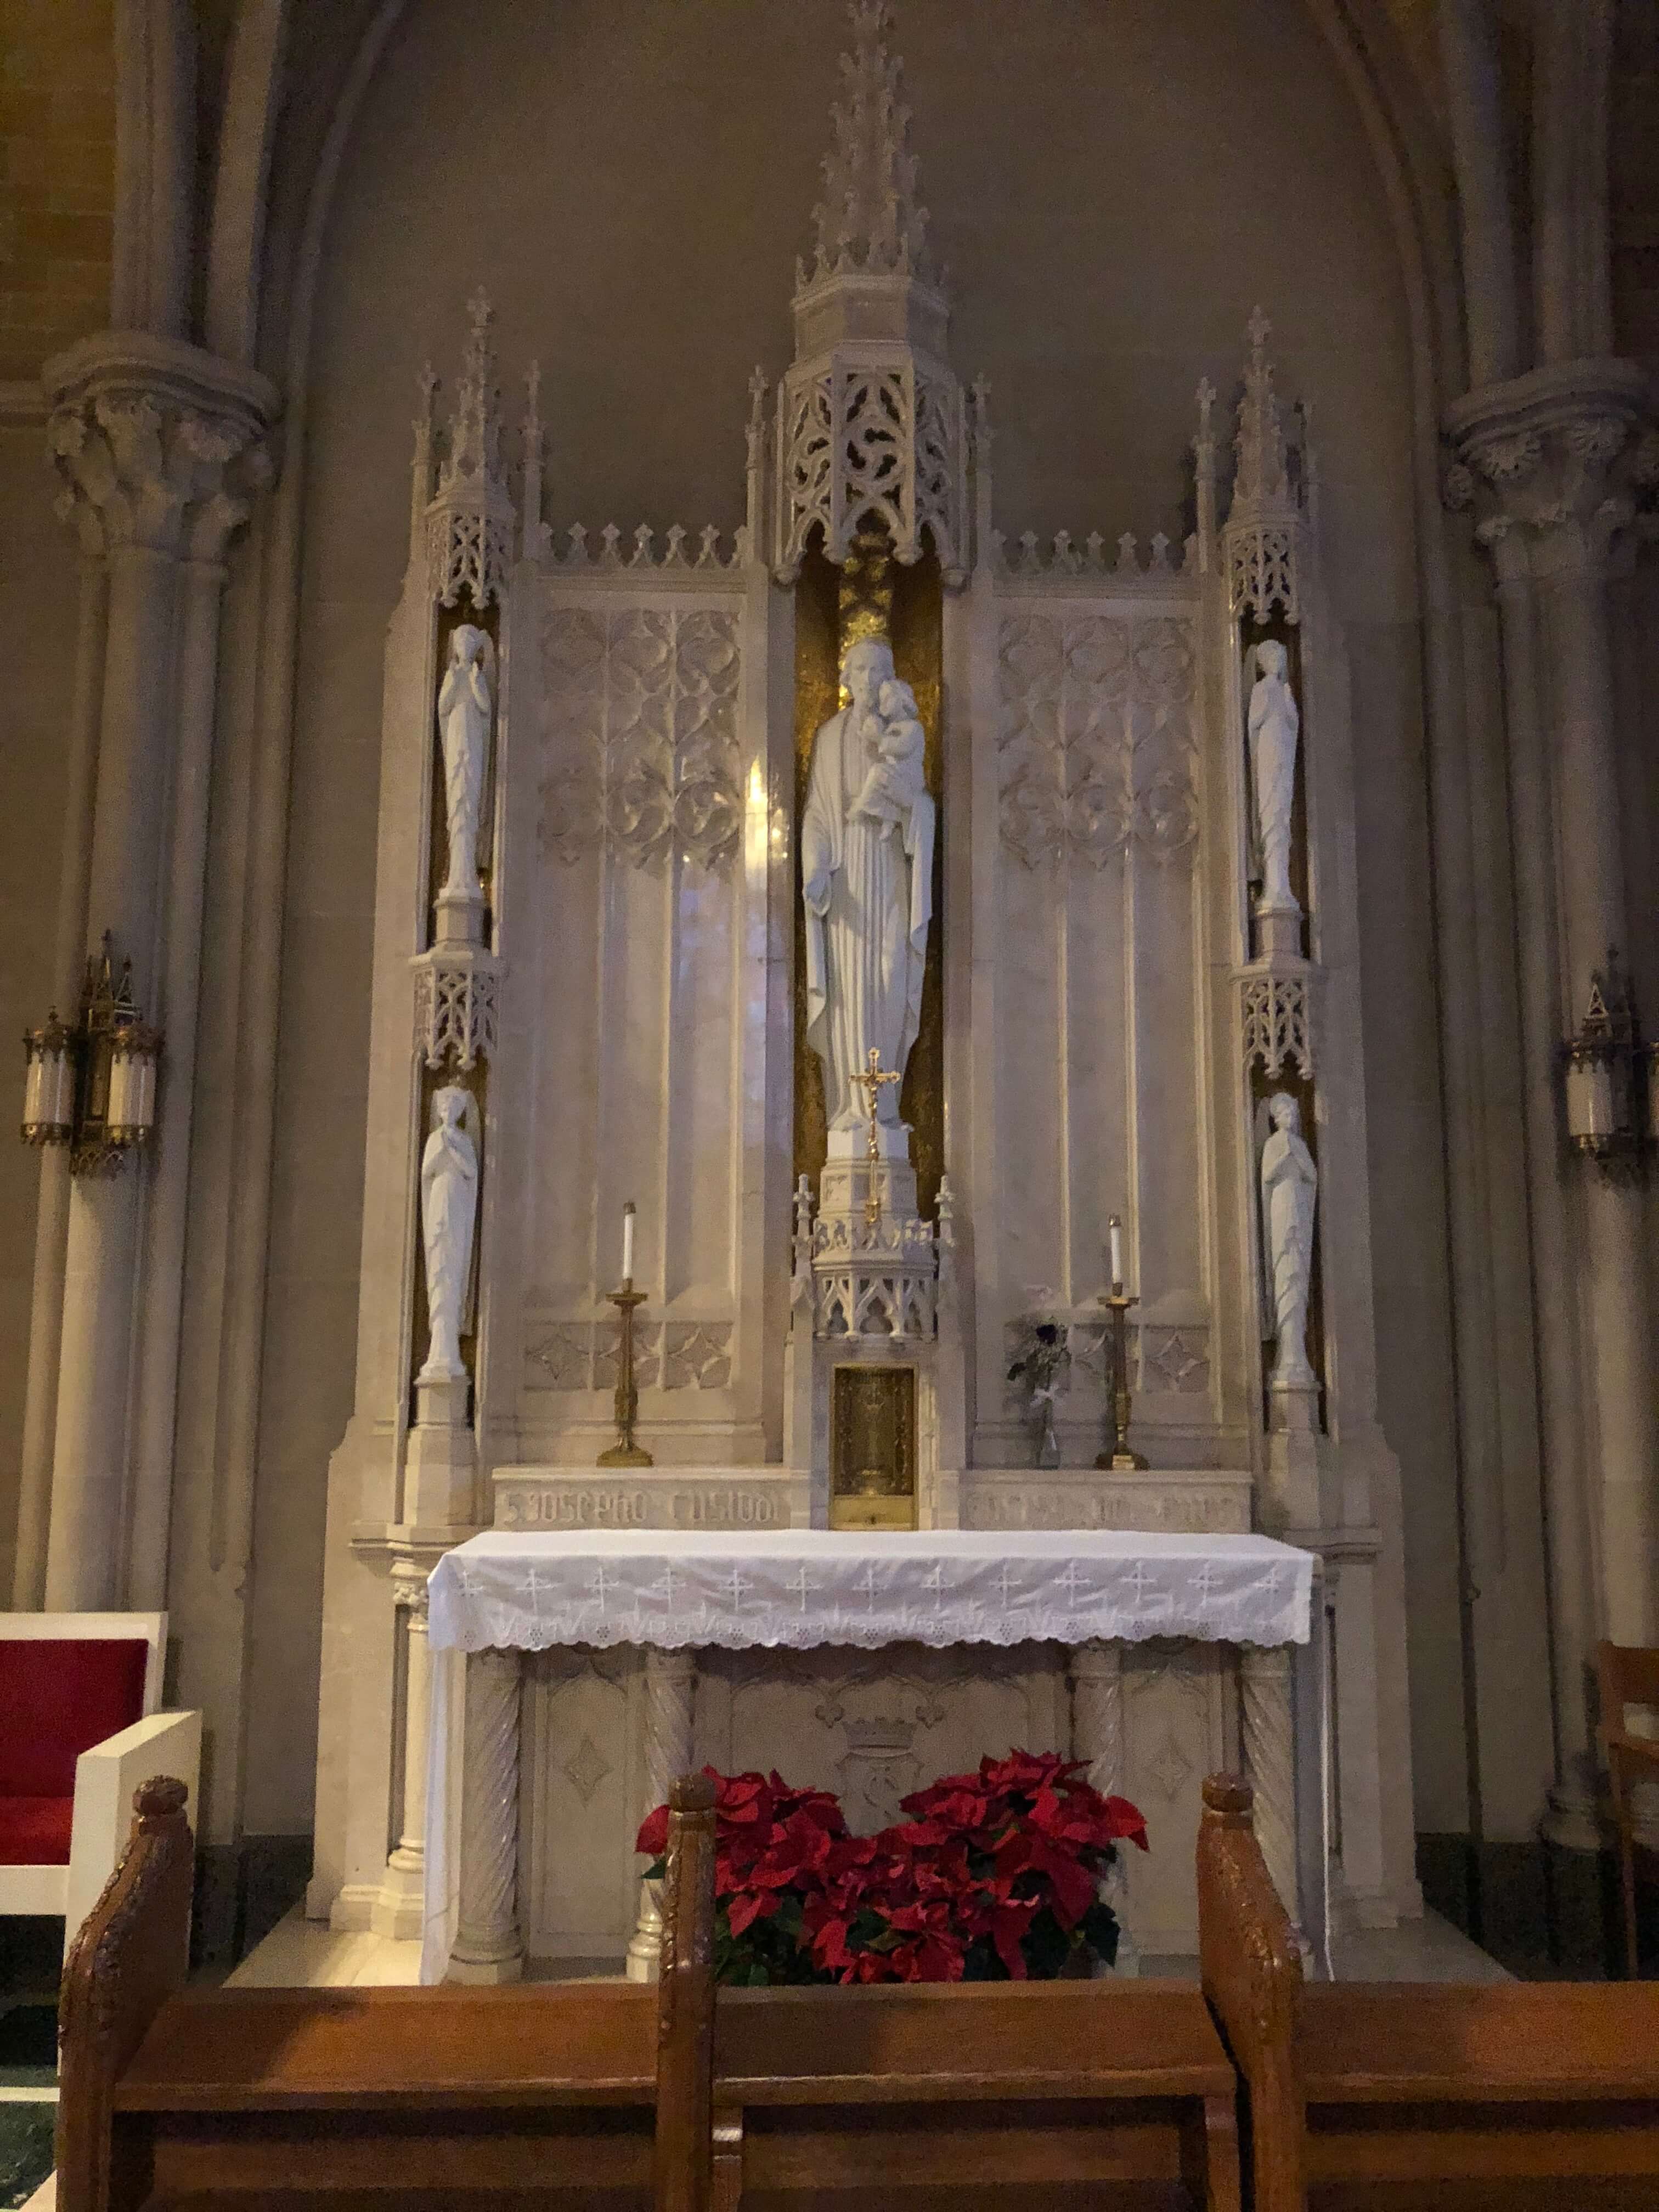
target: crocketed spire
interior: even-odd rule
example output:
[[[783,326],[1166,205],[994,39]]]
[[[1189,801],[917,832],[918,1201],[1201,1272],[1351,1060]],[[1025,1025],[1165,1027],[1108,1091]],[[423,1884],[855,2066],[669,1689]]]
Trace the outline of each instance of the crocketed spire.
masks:
[[[892,26],[886,0],[849,0],[854,51],[840,58],[844,97],[832,109],[836,140],[823,165],[826,196],[815,210],[817,246],[812,282],[832,275],[898,273],[933,281],[926,246],[927,213],[917,199],[917,161],[907,144],[910,112],[901,99],[902,64],[884,43]]]
[[[495,381],[495,362],[491,334],[494,313],[487,295],[481,289],[467,304],[471,331],[465,351],[447,457],[440,487],[447,492],[462,483],[494,481],[500,477],[500,394]]]
[[[1247,512],[1282,505],[1288,500],[1286,448],[1273,386],[1273,370],[1266,349],[1272,325],[1258,305],[1248,326],[1249,349],[1244,373],[1244,389],[1239,403],[1236,445],[1235,515],[1241,519]]]

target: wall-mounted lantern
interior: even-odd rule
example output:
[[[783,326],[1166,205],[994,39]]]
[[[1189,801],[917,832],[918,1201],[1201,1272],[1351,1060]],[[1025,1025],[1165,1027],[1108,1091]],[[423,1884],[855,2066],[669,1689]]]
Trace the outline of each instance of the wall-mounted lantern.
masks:
[[[123,960],[118,977],[114,975],[112,937],[106,932],[100,957],[89,958],[76,1024],[72,1029],[52,1010],[45,1025],[25,1031],[26,1078],[21,1134],[26,1144],[70,1146],[70,1173],[113,1173],[120,1170],[126,1150],[145,1143],[153,1129],[161,1034],[145,1021],[132,996],[131,960]]]
[[[1610,951],[1607,970],[1594,972],[1585,1012],[1577,1033],[1563,1044],[1567,1134],[1573,1147],[1609,1173],[1636,1162],[1648,1133],[1638,1119],[1638,1075],[1645,1071],[1649,1055],[1639,1048],[1631,998]]]

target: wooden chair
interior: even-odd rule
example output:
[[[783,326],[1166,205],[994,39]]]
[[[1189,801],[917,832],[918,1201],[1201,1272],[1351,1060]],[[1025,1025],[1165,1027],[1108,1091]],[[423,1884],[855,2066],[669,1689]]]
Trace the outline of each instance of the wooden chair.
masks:
[[[1631,1791],[1635,1783],[1645,1781],[1659,1787],[1659,1740],[1630,1734],[1626,1723],[1626,1707],[1634,1705],[1659,1709],[1659,1649],[1620,1646],[1604,1640],[1598,1647],[1598,1672],[1601,1705],[1600,1736],[1607,1760],[1613,1817],[1618,1834],[1622,1887],[1626,1973],[1632,1981],[1638,1977],[1634,1823]]]
[[[190,1905],[191,1853],[183,1785],[163,1780],[142,1788],[130,1850],[73,1947],[62,1992],[58,2212],[264,2212],[301,2204],[310,2212],[366,2212],[366,2208],[617,2208],[617,2212],[705,2212],[709,2202],[714,1824],[712,1785],[701,1778],[676,1786],[665,1908],[667,1953],[660,1989],[624,1984],[486,1989],[185,1990],[182,1938]]]
[[[1455,2207],[1659,2208],[1659,1984],[1304,1984],[1299,1953],[1252,1831],[1249,1785],[1214,1777],[1206,1781],[1197,1851],[1202,1983],[1243,2083],[1255,2212],[1302,2212],[1303,2206]]]

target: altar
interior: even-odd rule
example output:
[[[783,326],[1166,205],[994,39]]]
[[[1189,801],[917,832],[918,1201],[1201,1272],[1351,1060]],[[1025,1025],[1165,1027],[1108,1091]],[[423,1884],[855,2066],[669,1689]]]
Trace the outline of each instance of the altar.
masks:
[[[532,1942],[526,1893],[537,1856],[571,1857],[592,1846],[574,1820],[566,1833],[538,1835],[532,1771],[604,1759],[589,1735],[580,1747],[548,1730],[528,1690],[530,1656],[557,1650],[638,1654],[644,1686],[639,1756],[645,1809],[665,1800],[672,1780],[706,1761],[735,1771],[730,1701],[711,1697],[722,1654],[861,1652],[896,1670],[920,1653],[956,1655],[956,1686],[970,1688],[981,1649],[1062,1674],[1066,1696],[1033,1742],[994,1733],[961,1749],[945,1728],[918,1757],[907,1734],[852,1738],[884,1768],[893,1801],[846,1799],[854,1829],[896,1815],[897,1795],[1012,1748],[1068,1750],[1102,1791],[1125,1795],[1125,1652],[1156,1640],[1166,1664],[1188,1644],[1212,1647],[1237,1693],[1232,1746],[1257,1790],[1257,1832],[1292,1917],[1304,1911],[1303,1836],[1321,1820],[1316,1771],[1297,1790],[1296,1648],[1310,1645],[1316,1560],[1306,1552],[1256,1534],[1186,1535],[1091,1531],[887,1533],[587,1531],[557,1536],[490,1532],[447,1553],[430,1577],[427,1626],[434,1660],[427,1795],[422,1979],[497,1982],[519,1978]],[[1191,1893],[1194,1822],[1155,1802],[1146,1809],[1164,1890]],[[655,1884],[644,1882],[627,1954],[631,1976],[654,1972],[662,1928]],[[809,1736],[769,1759],[792,1784],[826,1784]],[[1319,1676],[1304,1667],[1300,1685],[1304,1737]],[[826,1778],[846,1794],[857,1753]],[[1138,1941],[1133,1895],[1121,1906]]]
[[[1379,1429],[1355,908],[1349,683],[1321,570],[1317,465],[1305,415],[1278,393],[1266,319],[1252,317],[1224,398],[1195,363],[1193,433],[1169,454],[1189,536],[999,527],[989,390],[963,382],[921,193],[888,9],[857,0],[813,251],[787,300],[792,350],[733,396],[734,532],[561,524],[538,369],[507,420],[489,300],[475,298],[444,408],[423,380],[410,483],[409,562],[386,634],[356,1407],[331,1465],[313,1913],[399,1936],[427,1926],[430,1849],[459,1882],[447,1970],[507,1975],[525,1960],[651,1962],[632,1835],[681,1763],[767,1768],[838,1791],[856,1826],[882,1826],[906,1790],[1008,1746],[1079,1751],[1168,1838],[1135,1872],[1129,1924],[1147,1951],[1196,1948],[1189,1847],[1203,1773],[1243,1760],[1255,1774],[1281,1886],[1370,1925],[1413,1910],[1398,1470]],[[811,1577],[848,1540],[878,1583],[908,1559],[1114,1573],[1279,1542],[1319,1560],[1318,1598],[1294,1635],[1231,1629],[1170,1587],[1168,1613],[978,1603],[1007,1633],[931,1635],[924,1593],[861,1644],[854,1597],[806,1643],[750,1634],[741,1595],[672,1637],[640,1589],[625,1632],[553,1604],[566,1573],[679,1575],[678,1547],[708,1541],[742,1584],[745,1544]],[[530,1605],[459,1667],[459,1581],[521,1560]],[[428,1805],[428,1720],[435,1698],[447,1781]]]

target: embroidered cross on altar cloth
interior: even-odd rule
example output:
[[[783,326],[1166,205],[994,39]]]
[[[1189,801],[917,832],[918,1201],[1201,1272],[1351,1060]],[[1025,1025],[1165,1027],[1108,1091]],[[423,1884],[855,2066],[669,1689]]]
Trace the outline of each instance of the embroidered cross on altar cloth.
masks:
[[[430,1578],[429,1636],[434,1650],[542,1649],[562,1645],[805,1649],[830,1644],[876,1649],[902,1641],[940,1648],[967,1643],[1136,1641],[1158,1636],[1267,1646],[1309,1640],[1313,1555],[1262,1535],[1091,1531],[793,1531],[584,1530],[555,1534],[492,1530],[473,1538],[441,1559]]]

